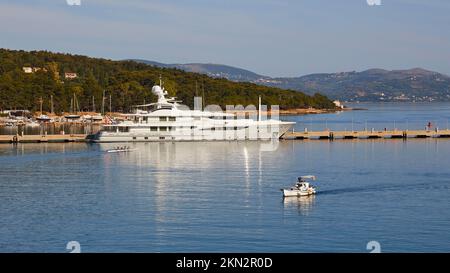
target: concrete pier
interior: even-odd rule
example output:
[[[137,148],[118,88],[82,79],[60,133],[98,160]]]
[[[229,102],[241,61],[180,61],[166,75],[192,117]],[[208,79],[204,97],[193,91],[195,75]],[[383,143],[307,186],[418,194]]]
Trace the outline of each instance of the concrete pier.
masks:
[[[0,135],[0,143],[26,143],[55,142],[82,142],[86,141],[87,135],[83,134],[60,134],[58,135]]]
[[[288,132],[280,138],[283,139],[326,139],[330,140],[339,139],[381,139],[379,138],[388,139],[395,139],[402,138],[400,139],[415,138],[450,138],[450,129],[440,130],[437,129],[433,130],[388,130],[378,131],[374,130],[368,131],[333,131],[329,130],[321,131]]]

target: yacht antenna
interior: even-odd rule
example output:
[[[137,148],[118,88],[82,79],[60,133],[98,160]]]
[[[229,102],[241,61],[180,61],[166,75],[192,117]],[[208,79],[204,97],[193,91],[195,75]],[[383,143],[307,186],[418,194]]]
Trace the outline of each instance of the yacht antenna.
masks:
[[[160,73],[159,78],[160,87],[162,87],[162,77]]]

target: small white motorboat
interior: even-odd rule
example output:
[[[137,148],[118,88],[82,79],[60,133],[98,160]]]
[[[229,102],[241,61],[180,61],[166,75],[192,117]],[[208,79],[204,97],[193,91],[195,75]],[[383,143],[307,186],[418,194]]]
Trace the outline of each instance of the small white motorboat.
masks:
[[[99,122],[103,121],[103,116],[101,115],[96,115],[92,116],[92,121],[95,122]]]
[[[74,121],[80,119],[81,117],[80,115],[74,114],[68,114],[70,115],[66,115],[64,116],[66,120],[70,121]]]
[[[124,146],[126,147],[115,147],[117,148],[107,150],[108,153],[114,153],[127,152],[134,151],[134,149],[129,148],[131,147]]]
[[[43,115],[41,115],[38,117],[36,117],[36,120],[40,122],[50,122],[52,120],[49,116],[45,115],[41,114]]]
[[[37,122],[33,121],[31,121],[25,124],[27,125],[25,126],[30,127],[40,127],[41,124]]]
[[[307,181],[310,180],[315,180],[316,178],[315,176],[311,175],[306,175],[308,176],[304,176],[298,177],[298,180],[294,186],[288,189],[281,189],[282,192],[284,197],[294,197],[307,196],[315,194],[316,192],[315,188]]]

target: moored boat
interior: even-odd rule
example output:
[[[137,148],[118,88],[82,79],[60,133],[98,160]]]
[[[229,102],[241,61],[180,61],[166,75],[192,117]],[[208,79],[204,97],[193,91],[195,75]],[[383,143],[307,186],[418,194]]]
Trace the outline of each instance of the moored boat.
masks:
[[[281,121],[273,117],[265,119],[261,117],[261,102],[259,103],[258,116],[257,118],[250,115],[241,117],[228,111],[224,112],[216,110],[210,111],[201,108],[190,110],[173,97],[167,99],[168,92],[159,85],[153,86],[152,91],[158,98],[158,102],[136,106],[136,111],[132,114],[123,114],[125,120],[114,124],[103,125],[103,129],[91,137],[93,142],[129,142],[170,141],[208,141],[241,140],[269,140],[278,139],[293,127],[294,122]]]
[[[37,121],[42,122],[50,122],[52,120],[49,116],[45,115],[41,114],[43,115],[41,115],[37,117],[36,118]]]

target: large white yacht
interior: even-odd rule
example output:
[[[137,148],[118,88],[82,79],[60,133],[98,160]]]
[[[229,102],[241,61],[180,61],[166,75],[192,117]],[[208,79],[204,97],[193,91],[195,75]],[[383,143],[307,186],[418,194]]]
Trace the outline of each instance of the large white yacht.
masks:
[[[277,119],[263,119],[261,116],[261,106],[259,102],[258,117],[255,119],[245,115],[238,115],[234,113],[218,111],[198,110],[190,110],[185,106],[176,101],[174,97],[166,98],[168,93],[160,85],[156,85],[152,88],[152,92],[158,97],[158,101],[154,103],[136,106],[136,111],[132,114],[124,114],[125,120],[116,124],[104,125],[102,129],[96,134],[92,136],[92,141],[97,142],[138,142],[161,141],[202,141],[225,140],[266,140],[277,139],[291,129],[295,122],[284,122]]]

